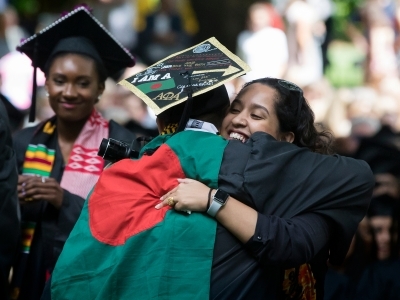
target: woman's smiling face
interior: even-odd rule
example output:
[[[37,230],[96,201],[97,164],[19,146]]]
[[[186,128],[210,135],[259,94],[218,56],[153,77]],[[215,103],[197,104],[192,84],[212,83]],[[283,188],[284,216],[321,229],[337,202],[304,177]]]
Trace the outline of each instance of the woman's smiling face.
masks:
[[[258,131],[264,132],[269,134],[278,140],[284,139],[289,141],[284,134],[281,133],[278,119],[275,110],[276,93],[275,89],[260,83],[255,83],[246,87],[240,92],[231,105],[226,116],[223,121],[221,131],[222,136],[228,139],[235,139],[246,142],[251,135]]]
[[[66,54],[55,58],[50,67],[46,80],[46,87],[49,94],[49,98],[50,104],[56,115],[61,119],[71,122],[84,120],[89,117],[99,96],[104,91],[104,84],[100,83],[96,67],[94,60],[78,54]]]

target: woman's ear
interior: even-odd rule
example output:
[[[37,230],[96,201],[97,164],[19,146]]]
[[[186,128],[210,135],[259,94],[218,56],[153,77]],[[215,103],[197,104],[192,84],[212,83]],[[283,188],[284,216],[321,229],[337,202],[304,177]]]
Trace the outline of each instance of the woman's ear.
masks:
[[[164,130],[165,126],[165,122],[161,119],[157,117],[156,119],[156,123],[158,128],[159,133],[160,133]]]
[[[100,97],[103,93],[105,89],[105,82],[100,82],[98,88],[98,94]]]
[[[295,136],[293,132],[285,132],[287,133],[282,133],[280,137],[280,141],[285,141],[291,143],[293,143]]]

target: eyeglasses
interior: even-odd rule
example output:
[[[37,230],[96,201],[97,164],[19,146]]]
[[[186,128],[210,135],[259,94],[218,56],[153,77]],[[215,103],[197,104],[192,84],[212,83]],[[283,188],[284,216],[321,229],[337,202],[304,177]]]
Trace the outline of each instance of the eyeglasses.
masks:
[[[296,118],[298,122],[299,120],[303,101],[303,90],[299,87],[293,83],[282,79],[280,79],[277,81],[280,86],[290,91],[290,92],[294,92],[298,98],[298,103],[297,114]]]

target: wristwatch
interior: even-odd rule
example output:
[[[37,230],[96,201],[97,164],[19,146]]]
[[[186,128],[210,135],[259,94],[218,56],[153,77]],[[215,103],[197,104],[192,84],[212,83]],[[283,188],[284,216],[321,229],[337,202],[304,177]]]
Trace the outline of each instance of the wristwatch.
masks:
[[[208,210],[207,209],[207,214],[208,214],[213,217],[214,217],[221,208],[221,207],[225,205],[229,197],[229,194],[224,191],[220,189],[218,189],[214,195],[212,199],[212,201]]]

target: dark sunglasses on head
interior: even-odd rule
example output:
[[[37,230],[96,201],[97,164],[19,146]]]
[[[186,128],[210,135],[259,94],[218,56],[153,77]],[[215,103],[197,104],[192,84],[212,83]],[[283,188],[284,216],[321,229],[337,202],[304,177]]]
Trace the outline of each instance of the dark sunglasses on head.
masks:
[[[302,107],[303,99],[303,90],[295,84],[291,82],[282,79],[278,79],[277,82],[280,86],[293,93],[297,95],[295,96],[298,97],[298,103],[297,114],[296,118],[298,122],[299,120]]]

